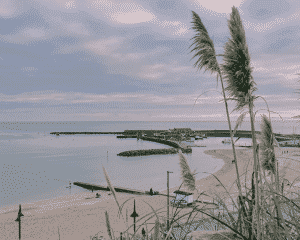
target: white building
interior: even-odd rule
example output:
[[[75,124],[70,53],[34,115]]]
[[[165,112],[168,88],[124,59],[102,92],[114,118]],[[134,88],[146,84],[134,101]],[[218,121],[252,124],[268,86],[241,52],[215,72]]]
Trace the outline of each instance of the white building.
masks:
[[[178,190],[174,191],[175,195],[176,193],[176,197],[175,201],[177,202],[181,200],[187,201],[185,202],[188,204],[193,202],[193,193],[186,192]]]

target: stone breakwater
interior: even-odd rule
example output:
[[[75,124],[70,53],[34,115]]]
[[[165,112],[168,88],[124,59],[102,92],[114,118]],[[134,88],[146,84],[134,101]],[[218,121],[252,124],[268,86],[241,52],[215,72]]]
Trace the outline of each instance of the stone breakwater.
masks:
[[[173,147],[174,148],[168,149],[157,149],[139,150],[135,150],[125,151],[118,154],[118,156],[128,156],[126,157],[133,156],[141,156],[165,154],[177,154],[180,149],[183,153],[192,153],[192,149],[186,145],[171,141],[158,138],[146,137],[141,137],[140,139],[142,140],[160,143],[163,144]]]
[[[177,154],[178,153],[178,149],[172,148],[170,149],[155,149],[141,150],[137,150],[125,151],[118,154],[116,155],[119,156],[128,156],[126,157],[133,156],[140,156],[157,155],[173,154]]]
[[[161,138],[147,137],[141,137],[140,139],[147,141],[155,142],[163,144],[176,148],[182,148],[180,144],[176,142],[168,140],[160,139]]]

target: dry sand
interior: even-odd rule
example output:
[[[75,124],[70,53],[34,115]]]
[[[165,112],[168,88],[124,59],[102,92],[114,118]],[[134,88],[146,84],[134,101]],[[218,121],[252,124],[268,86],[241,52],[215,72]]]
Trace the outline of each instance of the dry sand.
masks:
[[[22,240],[31,239],[48,239],[55,240],[72,239],[76,240],[91,239],[92,236],[102,236],[106,239],[109,239],[107,233],[105,219],[105,210],[109,213],[110,222],[116,237],[120,236],[120,231],[126,230],[126,218],[130,227],[134,220],[130,216],[133,210],[133,199],[136,198],[136,210],[139,215],[137,219],[138,225],[143,222],[148,218],[140,219],[145,215],[152,212],[150,205],[156,210],[162,208],[162,211],[166,211],[166,196],[139,196],[117,193],[117,197],[120,205],[129,199],[124,205],[122,211],[123,217],[118,218],[118,208],[113,196],[106,192],[98,192],[102,195],[99,199],[95,198],[95,193],[87,192],[79,194],[74,194],[63,197],[26,204],[22,204],[22,211],[24,215],[21,222],[22,226]],[[236,184],[233,183],[236,178],[236,171],[232,162],[232,150],[209,150],[204,152],[218,158],[223,159],[225,164],[222,169],[215,173],[215,174],[231,193],[237,192]],[[280,163],[280,173],[286,177],[290,181],[294,180],[300,173],[300,161],[298,161],[300,154],[300,150],[296,148],[284,148],[289,153],[282,153],[283,149],[278,148],[276,155]],[[18,212],[18,206],[13,206],[0,209],[0,239],[18,239],[18,224],[15,220]],[[221,196],[225,196],[225,192],[218,182],[213,176],[211,176],[196,181],[198,192],[195,192],[194,199],[196,199],[198,194],[204,191],[210,195],[217,194]],[[252,149],[238,149],[237,153],[240,175],[244,173],[248,164],[248,170],[252,171]],[[154,217],[146,224],[149,231],[154,225]],[[211,201],[211,198],[201,196],[199,200]],[[170,189],[170,193],[178,189],[178,187]],[[166,216],[165,212],[158,215]],[[133,233],[133,226],[129,231]],[[141,228],[137,231],[141,233]],[[183,186],[182,190],[186,190]]]

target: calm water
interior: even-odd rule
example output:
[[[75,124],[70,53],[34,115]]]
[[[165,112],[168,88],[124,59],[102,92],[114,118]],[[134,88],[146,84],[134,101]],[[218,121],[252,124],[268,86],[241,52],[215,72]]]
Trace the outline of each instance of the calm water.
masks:
[[[112,182],[116,186],[147,190],[151,187],[155,190],[162,190],[166,188],[166,171],[173,171],[170,175],[170,187],[180,185],[180,170],[177,155],[148,156],[127,158],[117,156],[118,152],[134,149],[168,148],[168,146],[134,139],[118,139],[113,135],[67,135],[55,136],[48,134],[53,131],[123,131],[127,129],[170,129],[176,127],[188,127],[194,130],[201,129],[228,129],[227,122],[94,122],[2,122],[0,126],[0,164],[1,174],[0,207],[51,198],[79,192],[88,191],[73,185],[71,190],[66,188],[70,182],[78,181],[106,185],[102,168],[102,164],[106,169]],[[222,167],[223,161],[202,153],[207,149],[230,148],[230,145],[223,145],[219,138],[210,138],[196,143],[206,145],[206,148],[193,148],[193,154],[186,155],[192,170],[196,169],[199,172],[214,172]],[[291,124],[287,125],[273,123],[275,132],[287,132],[292,131]],[[249,143],[249,139],[243,139],[240,144]],[[248,130],[249,124],[245,123],[242,129]],[[197,179],[208,175],[198,173]]]

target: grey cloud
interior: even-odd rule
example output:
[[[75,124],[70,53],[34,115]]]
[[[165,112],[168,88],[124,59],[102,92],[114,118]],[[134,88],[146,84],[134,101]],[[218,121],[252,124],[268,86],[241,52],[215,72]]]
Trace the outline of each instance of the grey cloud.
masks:
[[[254,0],[250,2],[246,9],[249,11],[249,16],[254,19],[259,20],[266,20],[271,18],[274,16],[283,15],[281,14],[287,13],[291,8],[293,6],[286,1],[284,0]]]
[[[25,72],[34,72],[38,70],[37,68],[33,67],[22,67],[21,70]]]
[[[270,33],[264,36],[264,43],[262,47],[263,48],[268,52],[275,52],[273,53],[285,51],[300,43],[299,39],[300,33],[300,27],[298,26],[288,26],[286,27],[285,27]],[[296,49],[290,49],[293,51]]]

